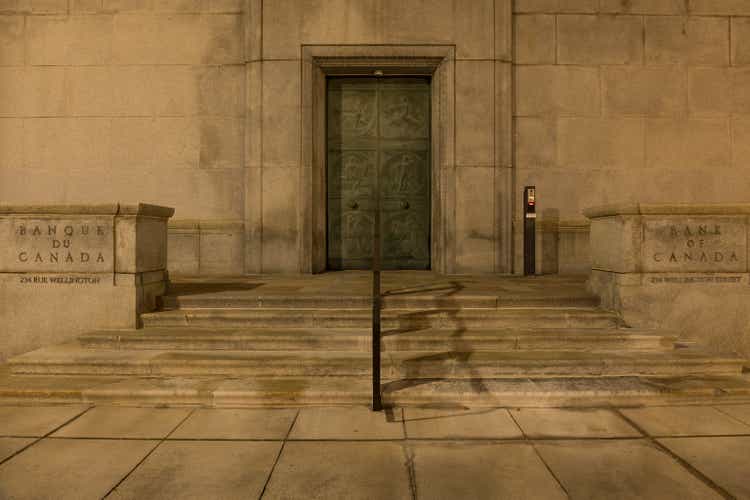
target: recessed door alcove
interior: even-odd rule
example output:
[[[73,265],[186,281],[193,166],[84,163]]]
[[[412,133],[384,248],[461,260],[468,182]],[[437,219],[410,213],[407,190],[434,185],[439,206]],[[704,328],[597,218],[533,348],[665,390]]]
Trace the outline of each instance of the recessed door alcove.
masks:
[[[454,47],[437,45],[415,46],[384,46],[379,45],[341,46],[306,45],[302,47],[302,88],[301,173],[300,186],[301,204],[299,214],[301,232],[300,245],[300,272],[322,272],[328,268],[327,152],[328,144],[326,119],[327,109],[327,82],[332,77],[354,77],[373,76],[376,70],[386,77],[429,77],[429,157],[427,169],[429,194],[424,197],[429,218],[429,245],[428,268],[443,273],[452,273],[455,267],[455,253],[454,238],[455,230],[454,131],[455,109],[454,82]]]

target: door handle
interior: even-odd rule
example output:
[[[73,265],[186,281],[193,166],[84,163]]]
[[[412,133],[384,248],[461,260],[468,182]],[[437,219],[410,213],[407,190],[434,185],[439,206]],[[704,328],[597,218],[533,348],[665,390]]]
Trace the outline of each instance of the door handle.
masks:
[[[401,203],[401,208],[405,210],[410,208],[410,205],[408,201],[404,200]]]
[[[349,208],[351,208],[353,210],[357,210],[359,206],[357,202],[355,201],[351,202],[350,201]]]

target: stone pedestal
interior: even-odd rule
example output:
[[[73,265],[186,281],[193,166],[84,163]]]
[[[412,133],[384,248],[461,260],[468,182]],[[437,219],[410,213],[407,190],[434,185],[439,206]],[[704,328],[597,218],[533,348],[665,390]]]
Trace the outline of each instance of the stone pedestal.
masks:
[[[33,206],[0,206],[0,286],[0,360],[45,345],[64,341],[83,331],[98,328],[137,328],[140,313],[155,310],[157,297],[164,293],[168,280],[166,268],[167,256],[167,220],[175,211],[171,208],[144,204],[132,205],[108,204],[103,205]]]
[[[629,325],[637,327],[662,327],[674,330],[686,339],[694,340],[717,352],[737,352],[750,357],[750,286],[748,243],[750,219],[750,205],[705,205],[630,204],[596,207],[583,211],[591,220],[590,242],[592,262],[592,271],[588,286],[601,297],[603,307],[618,311]]]

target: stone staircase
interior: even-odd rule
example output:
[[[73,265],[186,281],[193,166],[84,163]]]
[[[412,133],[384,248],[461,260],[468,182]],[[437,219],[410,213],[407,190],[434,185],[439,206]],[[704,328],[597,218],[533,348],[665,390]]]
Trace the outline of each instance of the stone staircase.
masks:
[[[180,294],[179,290],[163,298],[163,311],[142,315],[144,329],[123,331],[96,331],[80,336],[75,342],[44,348],[9,360],[12,377],[67,377],[72,382],[81,378],[95,380],[75,398],[172,404],[257,405],[363,403],[369,400],[370,369],[370,299],[365,295],[294,293],[215,292]],[[396,404],[532,404],[619,399],[624,401],[667,396],[663,382],[705,377],[727,381],[741,376],[744,361],[734,356],[711,356],[695,348],[676,348],[676,337],[666,333],[628,328],[615,314],[599,309],[595,298],[580,290],[570,294],[569,287],[549,288],[541,294],[499,295],[462,293],[454,296],[432,293],[387,295],[384,299],[382,361],[384,400]],[[6,389],[0,383],[0,397],[23,398],[23,394]]]

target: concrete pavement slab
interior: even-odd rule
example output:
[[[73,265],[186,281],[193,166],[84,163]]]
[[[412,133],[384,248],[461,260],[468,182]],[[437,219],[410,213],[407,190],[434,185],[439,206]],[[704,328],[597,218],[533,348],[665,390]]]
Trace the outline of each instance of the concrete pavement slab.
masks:
[[[134,440],[123,441],[82,439],[45,439],[16,456],[0,467],[0,499],[73,499],[102,498],[156,445],[156,441]]]
[[[516,443],[491,444],[479,442],[447,443],[421,442],[411,444],[414,458],[417,494],[419,498],[434,499],[450,499],[469,498],[480,499],[489,498],[538,499],[543,498],[549,500],[566,497],[565,493],[529,444]]]
[[[739,420],[748,425],[750,425],[750,404],[745,404],[743,405],[724,405],[715,407],[724,413],[725,413]]]
[[[625,409],[621,410],[624,415],[632,420],[640,427],[653,436],[717,435],[738,434],[750,434],[750,426],[742,423],[710,406],[670,406],[668,407],[649,407],[633,409]]]
[[[365,407],[333,407],[329,408],[305,408],[301,409],[290,435],[290,439],[330,439],[334,440],[383,439],[400,439],[404,438],[401,409],[392,412],[393,418],[389,418],[389,412],[374,412]]]
[[[661,500],[703,500],[723,498],[694,476],[671,457],[646,440],[587,440],[583,441],[546,442],[536,444],[537,450],[573,499],[631,498]]]
[[[553,437],[568,438],[572,437],[583,438],[640,437],[641,433],[612,411],[604,409],[541,409],[530,408],[510,410],[512,415],[528,437],[533,438],[548,438]]]
[[[750,437],[731,437],[672,438],[659,439],[658,441],[737,498],[750,499],[750,481],[747,476],[750,471]]]
[[[272,475],[264,495],[264,499],[345,499],[349,500],[364,499],[411,499],[406,458],[401,443],[383,442],[287,442]]]
[[[0,406],[0,436],[18,436],[41,437],[78,415],[86,410],[86,406],[76,405],[72,406]]]
[[[169,437],[173,439],[270,439],[283,440],[289,431],[298,410],[294,409],[198,409]]]
[[[34,441],[34,438],[13,438],[5,437],[0,439],[0,462],[6,459],[23,448]]]
[[[404,408],[404,415],[407,436],[411,438],[442,439],[446,438],[457,439],[516,439],[524,437],[505,409],[438,409]]]
[[[159,439],[163,438],[170,432],[189,414],[190,410],[186,409],[137,408],[125,407],[102,407],[94,408],[78,419],[53,434],[54,437],[122,438]]]
[[[161,444],[113,493],[113,498],[132,499],[235,499],[258,498],[281,447],[281,442],[174,441],[169,441]]]

